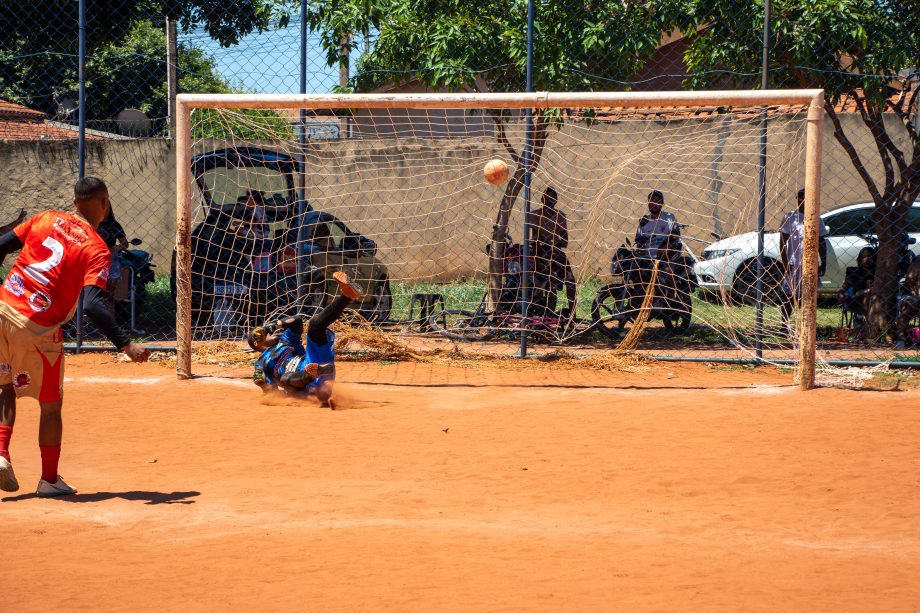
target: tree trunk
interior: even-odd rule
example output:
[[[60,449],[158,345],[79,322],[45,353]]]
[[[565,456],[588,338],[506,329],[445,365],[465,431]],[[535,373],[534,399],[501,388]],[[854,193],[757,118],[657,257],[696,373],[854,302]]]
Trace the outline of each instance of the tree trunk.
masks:
[[[899,252],[901,245],[901,238],[911,203],[899,201],[890,206],[885,202],[877,204],[873,215],[876,234],[879,242],[867,320],[869,328],[868,333],[869,338],[883,340],[883,335],[894,333],[893,325],[897,306]]]
[[[512,153],[519,161],[509,180],[504,192],[493,228],[489,251],[489,271],[488,280],[489,284],[488,295],[491,309],[496,308],[500,298],[501,291],[505,245],[505,234],[507,230],[510,216],[517,198],[524,185],[523,178],[526,170],[523,164],[523,156]],[[539,111],[534,118],[533,151],[531,166],[531,173],[535,172],[539,164],[545,144],[547,135],[547,126],[543,116],[543,111]],[[500,140],[507,150],[511,146],[500,132]],[[523,235],[521,240],[523,244]]]
[[[509,180],[502,198],[496,220],[493,228],[489,252],[489,302],[492,309],[496,308],[500,299],[503,269],[503,263],[505,247],[505,236],[511,212],[518,195],[523,187],[523,178],[526,170],[522,164],[517,167]]]

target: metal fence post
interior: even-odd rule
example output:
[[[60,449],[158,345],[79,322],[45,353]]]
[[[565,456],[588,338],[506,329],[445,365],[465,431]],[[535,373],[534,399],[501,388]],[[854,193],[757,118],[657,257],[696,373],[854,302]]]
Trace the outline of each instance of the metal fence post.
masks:
[[[520,357],[525,358],[527,354],[527,319],[530,296],[530,288],[531,276],[529,268],[531,223],[530,219],[531,211],[531,190],[533,146],[533,109],[527,107],[525,111],[526,121],[525,144],[523,162],[525,171],[523,176],[524,188],[524,219],[522,245],[523,260],[521,270],[522,277],[521,286],[522,305],[521,306],[522,318],[520,336]],[[528,0],[527,37],[526,88],[527,93],[533,92],[533,47],[534,15],[535,11],[534,0]]]
[[[79,14],[78,21],[79,35],[78,52],[79,56],[78,63],[79,92],[78,115],[79,119],[78,134],[78,177],[82,179],[85,175],[85,140],[86,118],[85,74],[86,52],[86,23],[85,0],[79,0]],[[82,346],[83,338],[83,301],[81,292],[77,302],[76,324],[76,353],[79,354]]]
[[[306,184],[305,161],[306,131],[306,112],[303,108],[299,110],[298,154],[298,165],[299,183],[297,187],[297,201],[295,209],[297,229],[295,250],[296,258],[296,299],[298,307],[301,305],[303,296],[304,271],[302,247],[305,241],[303,223],[303,217],[306,210]],[[307,0],[301,0],[300,39],[300,93],[305,95],[307,87],[307,46],[308,42],[307,13]]]
[[[761,119],[760,136],[760,150],[758,168],[758,183],[759,189],[757,243],[756,283],[755,298],[756,302],[755,323],[755,355],[758,360],[763,360],[763,319],[764,315],[763,294],[763,280],[765,268],[764,257],[764,240],[766,209],[766,178],[768,123],[768,109],[764,108]],[[768,88],[770,35],[770,0],[765,0],[763,36],[761,88],[765,90]]]
[[[178,70],[177,43],[177,33],[176,20],[170,16],[166,16],[167,52],[167,78],[168,100],[168,111],[169,133],[171,139],[175,140],[175,121]]]

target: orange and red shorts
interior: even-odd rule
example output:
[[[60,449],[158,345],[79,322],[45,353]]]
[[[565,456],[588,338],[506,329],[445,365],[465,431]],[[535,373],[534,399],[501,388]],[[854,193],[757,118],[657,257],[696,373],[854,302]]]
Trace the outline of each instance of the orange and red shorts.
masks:
[[[40,335],[18,325],[0,312],[0,385],[12,384],[16,397],[32,397],[41,402],[56,402],[62,399],[64,368],[62,337],[59,327]]]

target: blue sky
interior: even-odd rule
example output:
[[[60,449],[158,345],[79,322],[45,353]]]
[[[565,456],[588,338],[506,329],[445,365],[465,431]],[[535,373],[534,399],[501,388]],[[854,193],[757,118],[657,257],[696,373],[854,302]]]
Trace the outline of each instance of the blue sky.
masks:
[[[295,93],[299,91],[300,81],[300,25],[295,16],[289,27],[246,36],[238,44],[228,48],[222,48],[202,30],[196,30],[188,34],[179,34],[179,42],[190,43],[213,57],[222,76],[234,86],[254,93]],[[308,37],[307,60],[307,93],[328,93],[338,82],[338,68],[327,66],[318,35],[312,34]],[[357,57],[356,53],[352,60],[354,67]]]

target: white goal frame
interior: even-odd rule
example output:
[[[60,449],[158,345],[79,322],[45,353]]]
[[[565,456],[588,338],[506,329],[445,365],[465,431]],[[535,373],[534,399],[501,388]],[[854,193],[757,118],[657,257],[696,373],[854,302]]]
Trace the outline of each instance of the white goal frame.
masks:
[[[177,221],[176,241],[177,339],[177,375],[181,380],[192,377],[191,286],[191,227],[192,223],[191,128],[190,118],[192,109],[221,108],[303,109],[368,108],[487,108],[523,109],[552,108],[679,108],[694,107],[795,105],[808,107],[805,161],[805,212],[802,296],[803,317],[799,341],[799,374],[801,390],[814,388],[815,370],[818,249],[817,229],[819,217],[824,109],[824,91],[820,89],[792,90],[628,92],[556,93],[552,92],[475,94],[471,93],[407,94],[179,94],[176,103],[176,153]]]

